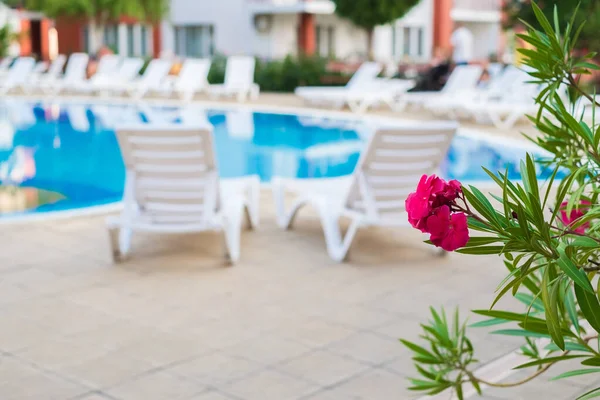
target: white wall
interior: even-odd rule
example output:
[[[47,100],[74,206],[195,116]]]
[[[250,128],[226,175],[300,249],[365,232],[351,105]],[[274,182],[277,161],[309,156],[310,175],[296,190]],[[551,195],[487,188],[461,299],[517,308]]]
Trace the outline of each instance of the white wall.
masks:
[[[299,17],[295,14],[274,15],[271,32],[269,33],[271,44],[270,52],[264,57],[279,59],[284,58],[288,55],[297,55],[298,45],[298,39]]]
[[[491,53],[497,54],[499,47],[501,32],[501,28],[500,23],[484,22],[471,22],[469,23],[465,23],[465,27],[471,31],[474,37],[474,55],[475,59],[487,59]]]
[[[227,55],[242,54],[251,54],[253,50],[253,41],[254,31],[252,18],[247,6],[247,0],[171,0],[170,12],[168,19],[171,24],[163,24],[162,34],[163,44],[163,51],[168,53],[174,51],[174,36],[171,25],[214,25],[215,50]]]
[[[326,27],[332,25],[335,29],[335,54],[337,59],[346,59],[350,60],[358,58],[365,58],[367,51],[367,36],[364,30],[355,26],[350,22],[335,15],[316,15],[316,24]]]

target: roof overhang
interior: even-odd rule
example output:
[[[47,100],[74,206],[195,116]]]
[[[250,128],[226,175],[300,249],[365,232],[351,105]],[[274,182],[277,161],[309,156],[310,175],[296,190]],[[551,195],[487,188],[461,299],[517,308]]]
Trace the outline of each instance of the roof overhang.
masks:
[[[316,0],[308,1],[298,0],[294,1],[270,0],[256,0],[250,2],[250,9],[253,14],[296,14],[300,13],[319,14],[333,14],[335,10],[335,4],[329,0]]]
[[[475,22],[490,23],[501,22],[502,16],[501,12],[493,10],[491,11],[487,11],[464,9],[458,9],[456,8],[451,11],[451,16],[452,20],[456,21],[465,22]]]

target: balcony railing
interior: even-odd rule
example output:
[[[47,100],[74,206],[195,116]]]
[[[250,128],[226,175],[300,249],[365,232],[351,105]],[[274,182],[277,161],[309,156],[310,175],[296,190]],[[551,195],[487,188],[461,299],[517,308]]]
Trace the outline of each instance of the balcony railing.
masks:
[[[501,10],[502,4],[502,0],[454,0],[454,9],[465,11],[475,11],[498,12]]]

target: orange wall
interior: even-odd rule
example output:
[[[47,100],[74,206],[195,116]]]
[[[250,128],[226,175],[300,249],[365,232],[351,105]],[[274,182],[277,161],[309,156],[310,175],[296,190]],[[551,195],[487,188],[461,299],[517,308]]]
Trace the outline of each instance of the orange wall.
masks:
[[[20,38],[20,56],[27,56],[31,55],[31,41],[29,37],[30,25],[30,21],[26,19],[21,19],[20,24],[20,28],[22,34]]]
[[[83,41],[83,33],[82,29],[83,25],[82,21],[74,18],[58,18],[55,25],[57,30],[58,38],[58,49],[60,54],[70,54],[76,52],[80,52],[84,50]]]
[[[450,40],[453,29],[453,22],[451,17],[451,13],[453,4],[453,0],[434,0],[434,23],[433,42],[434,48],[449,49],[451,46]]]

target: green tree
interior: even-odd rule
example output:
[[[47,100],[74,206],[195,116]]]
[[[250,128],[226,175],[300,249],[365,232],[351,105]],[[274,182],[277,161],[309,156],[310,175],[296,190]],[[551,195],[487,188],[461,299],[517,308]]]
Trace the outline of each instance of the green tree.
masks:
[[[103,37],[104,25],[109,22],[118,20],[119,17],[126,16],[149,22],[159,21],[168,11],[169,0],[13,0],[6,2],[11,6],[21,6],[29,10],[42,12],[47,16],[51,18],[63,17],[84,18],[90,20],[92,31],[94,35],[96,45],[99,47],[103,41]]]
[[[481,386],[512,387],[525,384],[565,361],[579,363],[576,369],[553,376],[553,381],[588,374],[591,384],[600,374],[600,180],[600,123],[595,113],[600,103],[580,86],[578,77],[600,68],[590,61],[594,53],[581,56],[574,52],[578,36],[577,13],[566,23],[561,24],[561,14],[555,9],[550,19],[536,4],[531,4],[539,29],[530,26],[527,33],[518,35],[534,49],[520,49],[533,84],[539,85],[539,113],[530,117],[540,134],[532,141],[549,154],[536,160],[530,154],[521,163],[521,182],[511,182],[506,173],[486,171],[497,185],[500,195],[486,195],[473,186],[457,188],[458,182],[440,184],[450,187],[441,192],[439,185],[429,191],[421,189],[414,204],[432,212],[430,217],[421,210],[430,231],[434,228],[439,236],[445,222],[439,209],[451,209],[452,222],[468,220],[468,230],[480,235],[472,238],[457,252],[473,255],[500,255],[509,273],[498,286],[496,298],[489,308],[473,311],[486,319],[473,324],[480,327],[497,327],[492,334],[524,338],[520,353],[529,359],[515,369],[530,371],[529,377],[516,381],[500,383],[483,379],[476,370],[475,350],[457,313],[449,320],[444,312],[433,310],[430,322],[423,325],[422,343],[402,342],[411,350],[419,377],[411,380],[411,389],[432,394],[452,389],[459,399],[463,399],[463,387],[471,385],[481,394]],[[523,304],[523,312],[496,310],[497,301],[510,294]],[[554,172],[546,182],[537,182],[536,166],[551,167]],[[600,397],[600,387],[594,387],[577,399],[584,400]],[[581,106],[587,106],[591,113],[580,112]],[[432,234],[432,243],[438,242],[439,237]],[[407,202],[407,210],[410,216],[412,203]]]
[[[356,25],[366,30],[367,34],[367,46],[369,58],[373,59],[372,46],[374,28],[379,25],[387,24],[401,18],[420,2],[420,0],[333,0],[336,6],[336,14],[349,20]]]
[[[565,26],[574,17],[574,24],[579,26],[584,23],[578,43],[578,47],[595,51],[600,51],[600,36],[597,34],[600,30],[600,0],[553,0],[549,2],[540,3],[540,7],[546,18],[551,21],[553,20],[553,7],[556,6],[560,11],[558,17],[560,25]],[[542,29],[531,6],[531,0],[506,0],[504,7],[507,17],[505,28],[511,28],[520,23],[520,19],[538,29]]]

